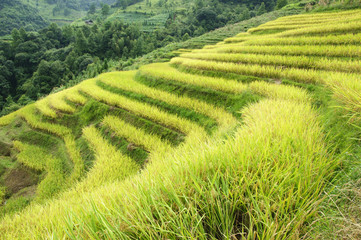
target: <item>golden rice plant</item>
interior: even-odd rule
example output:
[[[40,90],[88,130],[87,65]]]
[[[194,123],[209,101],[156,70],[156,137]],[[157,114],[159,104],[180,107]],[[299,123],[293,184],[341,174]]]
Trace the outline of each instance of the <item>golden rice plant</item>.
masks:
[[[80,94],[78,90],[78,86],[76,86],[71,88],[66,92],[65,97],[65,98],[72,102],[83,105],[87,102],[87,98]]]
[[[303,18],[293,19],[295,20],[279,18],[273,21],[268,22],[264,24],[260,25],[260,27],[266,26],[287,25],[307,25],[312,24],[329,23],[334,22],[334,23],[355,21],[361,19],[361,16],[359,11],[357,12],[353,12],[352,14],[348,13],[347,15],[330,15],[323,17],[319,18],[315,17],[311,17],[315,15],[307,16]]]
[[[50,107],[49,102],[49,98],[47,97],[36,102],[35,104],[37,108],[40,112],[42,114],[48,117],[52,118],[56,118],[57,116],[57,115],[56,111],[52,108]]]
[[[194,146],[187,151],[181,150],[163,158],[151,162],[145,171],[126,180],[106,184],[90,193],[73,191],[47,205],[35,205],[15,217],[7,216],[0,224],[1,237],[22,238],[30,234],[38,238],[45,238],[55,231],[57,237],[62,238],[75,235],[79,238],[95,238],[97,234],[106,234],[110,228],[114,238],[120,238],[128,235],[143,236],[148,239],[161,235],[172,239],[175,233],[181,231],[190,238],[202,239],[202,226],[196,223],[203,219],[207,225],[222,226],[222,233],[232,235],[232,230],[222,225],[220,221],[232,217],[231,211],[226,210],[227,204],[219,204],[222,199],[213,193],[218,193],[221,187],[227,193],[225,201],[235,207],[235,212],[244,211],[252,219],[246,227],[252,231],[243,232],[252,239],[256,236],[266,239],[296,238],[300,227],[317,209],[317,200],[333,168],[335,161],[329,156],[323,139],[324,131],[318,121],[318,115],[309,104],[283,100],[266,100],[250,106],[243,111],[244,123],[235,136],[225,143],[216,140]],[[103,146],[102,141],[94,140],[100,137],[93,127],[87,136],[108,152],[107,157],[101,161],[108,161],[115,158],[114,152]],[[220,219],[210,217],[215,207],[218,213],[222,214]],[[193,214],[198,212],[200,206],[204,210],[202,215]],[[160,219],[164,220],[168,224],[161,224]],[[103,151],[98,151],[100,158]],[[119,169],[122,175],[124,169]],[[185,217],[191,213],[192,217]],[[182,200],[187,200],[186,205]]]
[[[261,39],[255,38],[242,43],[242,45],[257,45],[261,46],[270,45],[348,45],[356,45],[360,43],[361,39],[361,33],[356,34],[345,34],[326,36],[305,36],[295,37],[283,38],[277,37]],[[236,42],[236,38],[234,41]]]
[[[301,24],[303,25],[280,25],[262,26],[262,25],[258,27],[249,29],[248,32],[252,34],[260,31],[275,30],[284,30],[282,31],[297,29],[303,28],[308,26],[310,25],[305,25]]]
[[[117,136],[124,138],[133,143],[139,146],[141,146],[146,150],[150,152],[156,151],[159,152],[163,152],[171,149],[171,144],[165,140],[160,139],[158,136],[148,134],[143,130],[135,127],[125,122],[119,118],[112,116],[108,116],[103,119],[103,124],[108,127],[113,131],[114,131]]]
[[[15,141],[13,142],[15,149],[16,149],[20,152],[17,156],[17,160],[24,164],[25,165],[33,169],[40,170],[45,170],[46,166],[46,162],[48,157],[44,150],[39,147],[32,145],[26,144],[19,141]]]
[[[192,122],[174,115],[165,112],[160,110],[156,107],[143,103],[136,101],[130,99],[107,91],[101,88],[96,85],[96,79],[91,79],[83,82],[80,86],[80,90],[92,97],[98,100],[106,103],[110,105],[116,106],[132,112],[138,115],[156,122],[186,134],[190,134],[195,133],[200,136],[206,136],[206,132],[203,128]]]
[[[131,158],[119,152],[116,147],[112,145],[103,138],[98,130],[94,126],[90,126],[83,129],[83,134],[87,141],[90,143],[91,147],[95,153],[96,160],[93,166],[88,173],[85,179],[81,181],[77,187],[78,190],[82,189],[83,190],[85,189],[89,190],[106,183],[111,182],[122,180],[138,172],[140,168]]]
[[[349,117],[351,121],[356,120],[361,120],[361,75],[350,74],[334,73],[335,74],[330,74],[326,80],[326,84],[331,88],[335,98],[342,103],[342,107],[350,113]]]
[[[361,12],[358,8],[354,10],[345,11],[339,12],[317,13],[308,14],[310,13],[305,14],[301,14],[288,16],[281,17],[274,21],[298,21],[307,19],[308,20],[314,20],[328,18],[343,17],[357,15],[361,14]]]
[[[69,184],[72,184],[72,181],[76,181],[83,175],[84,171],[84,163],[82,159],[79,151],[76,146],[74,137],[72,133],[71,129],[61,125],[42,121],[40,117],[36,114],[36,110],[34,105],[29,105],[25,107],[19,114],[31,127],[49,132],[50,133],[56,135],[64,140],[65,145],[70,158],[74,164],[73,170],[72,174],[70,178]]]
[[[50,106],[53,108],[63,112],[70,113],[74,113],[76,109],[70,105],[65,101],[65,97],[68,91],[66,90],[48,96],[48,101]]]
[[[301,82],[312,83],[318,83],[322,82],[322,78],[325,72],[308,69],[287,68],[283,69],[278,68],[273,66],[266,66],[246,64],[239,64],[224,62],[220,62],[200,60],[181,58],[178,57],[171,60],[172,63],[182,65],[186,67],[199,69],[206,70],[235,73],[245,75],[252,75],[260,77],[266,77],[275,78],[279,79],[284,78]]]
[[[28,124],[34,128],[43,130],[56,135],[62,138],[67,135],[71,135],[71,130],[64,126],[47,122],[42,121],[40,116],[36,113],[36,107],[34,104],[30,104],[23,108],[19,115],[20,116],[25,119]]]
[[[256,93],[264,96],[271,99],[279,99],[290,100],[300,102],[309,102],[311,99],[309,95],[306,90],[298,88],[291,86],[274,84],[261,81],[254,81],[249,84],[249,89],[254,92]]]
[[[127,72],[116,72],[106,73],[99,76],[99,79],[104,83],[116,88],[144,95],[150,98],[166,102],[166,103],[185,108],[191,109],[216,120],[220,127],[228,127],[232,125],[236,124],[236,120],[231,114],[220,108],[214,106],[202,101],[192,98],[184,96],[178,96],[165,91],[158,90],[144,85],[139,83],[134,80],[135,75],[136,71],[129,71]]]
[[[247,89],[247,86],[239,82],[225,79],[221,78],[217,78],[202,76],[196,76],[192,74],[182,72],[170,66],[169,63],[155,63],[150,65],[142,66],[139,70],[142,74],[156,78],[161,78],[166,80],[179,82],[192,85],[203,87],[225,92],[239,94],[243,92]]]
[[[38,184],[37,190],[36,201],[42,201],[53,196],[58,193],[63,189],[65,184],[64,168],[63,161],[45,152],[43,149],[36,146],[23,143],[18,141],[14,141],[14,147],[21,152],[17,154],[17,160],[22,163],[31,168],[42,171],[46,170],[46,177]]]
[[[361,57],[361,47],[357,45],[339,45],[335,46],[331,45],[308,45],[307,47],[294,45],[295,46],[282,46],[284,45],[276,46],[278,45],[270,46],[259,46],[253,45],[249,46],[233,44],[228,44],[223,46],[212,49],[208,49],[196,50],[192,53],[243,53],[266,54],[278,55],[297,56],[301,55],[310,56],[335,57]]]
[[[242,37],[251,35],[247,32],[242,32],[240,33],[239,33],[235,36],[237,37]]]
[[[275,65],[283,67],[291,67],[313,69],[325,70],[330,71],[353,72],[361,72],[361,61],[355,60],[356,61],[348,60],[350,61],[317,57],[299,56],[270,55],[256,54],[244,54],[240,53],[236,54],[216,53],[190,53],[188,54],[183,54],[179,57],[187,58],[205,60],[220,61],[224,62],[245,63],[251,64],[270,65]]]
[[[2,204],[6,195],[6,192],[5,187],[0,187],[0,204]]]
[[[290,30],[280,33],[277,34],[277,36],[282,37],[296,36],[303,35],[324,35],[345,33],[354,32],[358,32],[361,30],[361,26],[359,21],[355,21],[357,22],[347,23],[333,23],[327,24],[320,26],[312,26],[299,29]]]
[[[245,42],[253,40],[263,39],[274,38],[274,34],[255,35],[253,35],[249,34],[248,36],[235,37],[231,37],[224,40],[223,45],[225,44],[236,43]],[[214,45],[212,46],[221,46],[218,44]]]
[[[0,117],[0,126],[4,126],[10,124],[19,114],[22,110],[23,109],[19,109],[19,110],[13,112],[9,114],[2,117]]]
[[[82,178],[85,173],[85,167],[84,162],[81,156],[80,152],[77,147],[76,144],[74,136],[69,134],[69,135],[64,136],[64,138],[63,138],[68,154],[74,165],[70,176],[68,182],[69,185],[71,185],[75,182]]]
[[[354,22],[359,22],[361,19],[361,15],[357,15],[354,14],[347,16],[340,16],[332,18],[312,19],[306,19],[306,21],[274,21],[266,23],[254,28],[249,29],[248,32],[251,33],[268,30],[288,30],[306,28],[322,28],[325,26],[330,26],[334,24],[339,24],[337,25],[341,26],[341,24],[348,24]]]

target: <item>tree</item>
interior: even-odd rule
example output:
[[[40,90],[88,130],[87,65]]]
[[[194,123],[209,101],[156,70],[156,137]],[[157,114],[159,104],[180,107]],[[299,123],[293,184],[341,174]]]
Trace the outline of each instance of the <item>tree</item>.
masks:
[[[80,29],[79,29],[76,34],[75,46],[75,50],[76,50],[81,53],[82,53],[86,52],[88,48],[88,44],[87,40],[84,35],[83,31]]]
[[[190,39],[190,37],[188,33],[185,33],[182,38],[183,41],[185,41],[189,39]]]
[[[128,4],[128,0],[118,0],[116,5],[120,7],[122,7],[123,10],[127,8],[126,7],[130,4]]]
[[[90,6],[88,13],[89,14],[94,14],[96,10],[96,7],[94,3],[93,2]]]
[[[263,1],[257,11],[257,15],[261,15],[267,12],[266,9],[264,2]]]
[[[102,7],[101,11],[103,16],[105,16],[109,15],[110,8],[108,4],[104,4]]]
[[[281,9],[282,8],[288,4],[288,1],[286,0],[277,0],[277,4],[276,7],[277,9]]]
[[[69,9],[70,8],[65,8],[64,11],[64,16],[69,16],[71,12]]]
[[[251,15],[249,10],[246,6],[242,12],[242,20],[246,20],[251,18]]]

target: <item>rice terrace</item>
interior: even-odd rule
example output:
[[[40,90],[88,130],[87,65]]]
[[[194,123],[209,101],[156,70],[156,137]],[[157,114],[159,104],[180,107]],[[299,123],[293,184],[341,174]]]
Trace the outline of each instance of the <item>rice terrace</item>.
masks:
[[[105,72],[71,87],[51,94],[0,118],[0,239],[361,239],[361,150],[360,146],[361,126],[361,9],[355,9],[305,13],[280,17],[200,49],[180,49],[170,61],[145,64],[134,70]]]

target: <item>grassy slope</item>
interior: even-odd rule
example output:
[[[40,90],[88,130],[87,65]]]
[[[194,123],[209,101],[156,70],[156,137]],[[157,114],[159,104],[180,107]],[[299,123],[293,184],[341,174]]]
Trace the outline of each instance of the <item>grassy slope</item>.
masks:
[[[0,142],[6,145],[12,155],[29,168],[41,169],[37,196],[29,207],[13,217],[3,205],[6,215],[0,222],[1,237],[12,239],[37,238],[151,239],[158,238],[228,239],[240,237],[267,239],[285,239],[305,237],[333,238],[343,236],[339,229],[343,226],[351,227],[349,215],[338,218],[346,204],[338,204],[334,209],[332,204],[318,201],[324,196],[337,195],[340,191],[332,189],[332,185],[353,181],[359,177],[354,166],[357,162],[360,114],[360,72],[353,67],[353,58],[361,58],[356,46],[349,45],[350,52],[332,47],[324,51],[325,45],[317,45],[312,48],[317,55],[305,51],[316,36],[321,43],[348,45],[350,37],[345,37],[353,23],[361,20],[361,10],[347,12],[285,17],[238,35],[219,44],[186,53],[168,63],[161,63],[144,66],[138,71],[108,73],[86,81],[72,88],[53,95],[0,119],[1,131]],[[14,168],[5,151],[2,158],[3,177]],[[288,46],[282,51],[276,47],[283,39],[294,40],[291,44],[306,45],[301,52],[296,46]],[[210,42],[226,37],[222,30],[207,36],[216,36]],[[298,22],[311,19],[316,23],[303,25]],[[32,151],[28,144],[38,145],[39,151]],[[295,27],[291,30],[283,28],[285,22]],[[326,217],[335,215],[339,225]],[[303,64],[292,58],[287,55],[299,56]],[[47,160],[42,163],[36,162],[38,156]],[[343,198],[331,196],[332,203]],[[255,41],[263,47],[251,48]],[[347,173],[348,179],[334,173]],[[322,30],[316,25],[325,20]],[[352,237],[357,236],[355,231],[347,234]],[[360,31],[356,28],[351,31],[357,35]],[[335,67],[328,67],[330,58]],[[317,214],[320,208],[327,215]],[[55,142],[62,151],[56,151]],[[8,191],[8,197],[17,195]],[[333,59],[334,51],[339,58]],[[30,142],[37,136],[38,141]]]
[[[37,0],[20,0],[25,4],[27,4],[37,9],[43,18],[48,20],[52,22],[55,22],[60,25],[68,24],[73,21],[79,18],[84,16],[86,13],[86,11],[80,11],[82,10],[77,11],[72,9],[69,9],[69,15],[67,16],[64,15],[64,9],[61,10],[63,11],[56,12],[54,16],[53,14],[53,10],[56,5],[57,4],[49,4],[44,0],[39,0],[38,3],[38,7],[36,4]]]
[[[19,1],[12,1],[4,0],[0,9],[0,22],[3,27],[1,28],[0,32],[0,36],[10,35],[13,28],[17,28],[24,27],[26,30],[31,31],[39,30],[47,25],[46,21],[40,14],[36,9],[23,3]]]

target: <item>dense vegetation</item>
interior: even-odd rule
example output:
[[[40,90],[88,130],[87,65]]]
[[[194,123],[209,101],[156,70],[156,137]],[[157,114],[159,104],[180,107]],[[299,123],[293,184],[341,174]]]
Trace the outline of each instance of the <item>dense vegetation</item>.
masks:
[[[246,2],[253,10],[249,10],[247,5],[204,0],[196,2],[194,6],[181,14],[170,14],[165,27],[154,31],[143,31],[141,26],[134,24],[128,24],[116,20],[108,21],[104,17],[91,25],[73,26],[66,26],[60,29],[55,23],[37,32],[29,32],[23,28],[12,30],[12,41],[0,41],[0,61],[2,70],[0,74],[0,115],[7,114],[30,102],[50,93],[53,89],[62,85],[68,85],[85,77],[92,77],[108,69],[112,62],[123,60],[126,64],[118,65],[118,70],[129,64],[128,59],[139,57],[154,50],[174,42],[183,41],[229,23],[247,19],[273,9],[276,5],[269,2],[262,11],[258,11],[263,6],[253,2]],[[285,11],[278,14],[279,15],[292,13],[292,11]],[[268,20],[267,15],[262,22]]]
[[[37,33],[27,32],[22,28],[19,31],[15,29],[12,33],[13,42],[1,42],[0,50],[1,56],[0,58],[2,70],[0,74],[1,93],[0,98],[1,105],[9,109],[5,111],[11,111],[11,107],[17,107],[12,104],[14,100],[27,101],[49,93],[55,87],[68,82],[87,68],[88,65],[101,59],[128,57],[135,57],[155,49],[154,43],[160,43],[162,39],[157,39],[157,35],[145,35],[133,26],[116,22],[105,24],[101,26],[95,25],[91,27],[87,26],[77,29],[68,26],[62,29],[53,24]],[[107,68],[105,60],[95,66],[96,74]]]
[[[47,26],[48,24],[39,14],[38,10],[28,5],[24,4],[18,0],[2,0],[0,6],[0,22],[1,26],[0,31],[0,36],[9,35],[14,28],[18,29],[22,27],[28,31],[35,31],[43,28]]]
[[[357,190],[342,197],[343,184],[360,179],[359,160],[361,70],[359,62],[361,51],[359,46],[361,9],[349,11],[286,16],[251,29],[213,45],[208,45],[199,50],[178,49],[180,56],[166,62],[141,66],[139,70],[103,73],[69,88],[50,95],[0,119],[0,216],[0,237],[7,239],[45,238],[62,239],[175,239],[179,238],[202,239],[292,239],[305,238],[337,239],[346,237],[358,239],[360,230],[357,224],[360,214],[349,206],[357,206]],[[90,54],[88,49],[80,49],[85,43],[74,40],[72,51]],[[102,51],[104,58],[113,52]],[[62,42],[48,41],[54,45]]]

